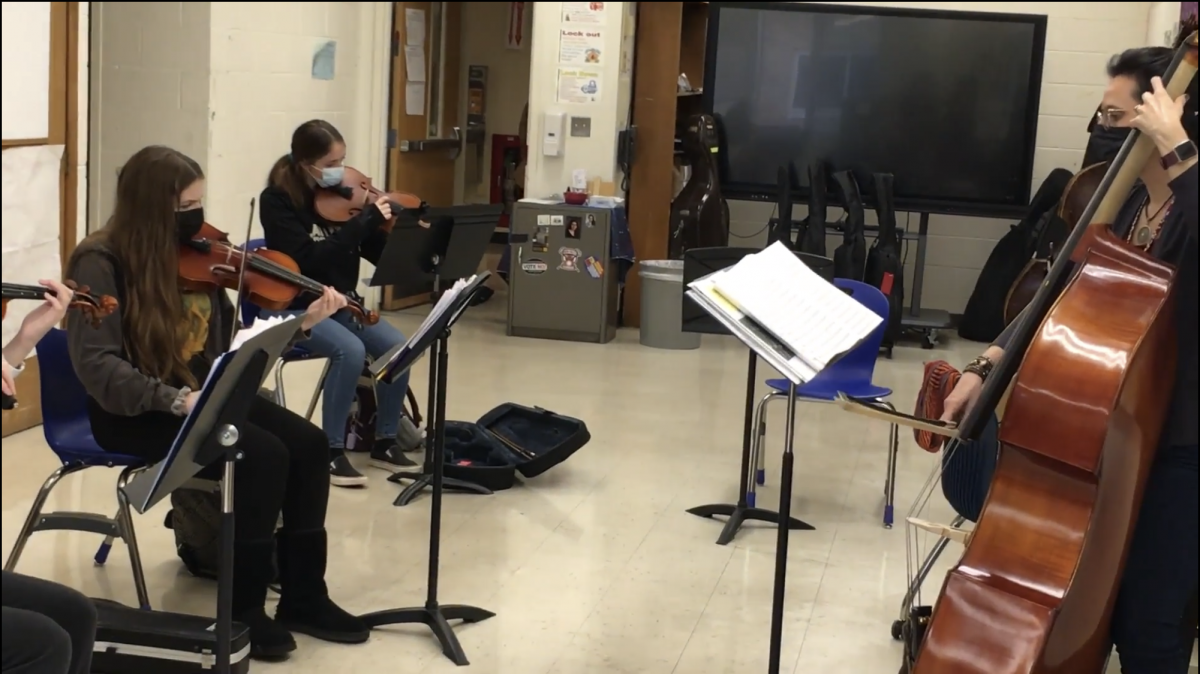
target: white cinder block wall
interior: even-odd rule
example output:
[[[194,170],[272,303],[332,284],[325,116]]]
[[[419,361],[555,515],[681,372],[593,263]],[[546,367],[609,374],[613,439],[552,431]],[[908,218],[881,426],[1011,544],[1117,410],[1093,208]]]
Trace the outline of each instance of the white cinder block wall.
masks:
[[[89,140],[92,173],[88,182],[90,229],[101,227],[111,212],[119,167],[137,150],[149,144],[167,144],[193,157],[204,167],[207,163],[208,143],[210,2],[91,2],[90,59],[91,68]]]
[[[1087,139],[1086,126],[1104,90],[1106,61],[1115,52],[1145,44],[1151,2],[1082,3],[1062,2],[877,2],[860,4],[1018,13],[1044,14],[1049,16],[1033,189],[1055,168],[1079,169]],[[1006,232],[1013,221],[935,215],[931,217],[922,305],[958,313],[964,309],[981,269],[997,240]],[[765,225],[773,210],[771,203],[731,202],[732,234],[731,245],[764,245]],[[908,251],[907,288],[911,289],[916,246]],[[792,216],[797,219],[804,217],[807,208],[798,205]],[[840,217],[840,211],[831,208],[830,220]],[[900,225],[905,225],[907,213],[899,216]],[[911,216],[911,226],[916,230],[917,216]],[[874,212],[868,212],[868,222],[874,224]],[[830,244],[835,246],[837,239],[830,236]]]

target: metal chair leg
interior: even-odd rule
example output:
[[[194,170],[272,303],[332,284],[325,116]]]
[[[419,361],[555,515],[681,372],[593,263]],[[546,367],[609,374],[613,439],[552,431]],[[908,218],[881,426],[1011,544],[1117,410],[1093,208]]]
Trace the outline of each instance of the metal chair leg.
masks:
[[[10,572],[14,571],[25,546],[32,535],[41,517],[48,496],[61,479],[70,474],[83,470],[86,466],[74,464],[60,466],[46,479],[35,498],[28,515],[5,563],[4,570]]]
[[[115,541],[113,534],[105,537],[94,556],[93,560],[95,566],[104,566],[111,551],[112,546]],[[112,519],[120,526],[120,509],[119,507]]]
[[[133,577],[140,608],[148,611],[151,607],[139,548],[137,542],[131,510],[125,489],[130,477],[144,468],[131,468],[123,470],[117,482],[116,491],[119,509],[118,518],[121,536],[128,548]]]
[[[897,467],[898,463],[899,433],[899,425],[891,424],[889,431],[889,441],[887,467],[887,473],[885,479],[885,500],[883,522],[885,529],[892,529],[894,525],[894,511]],[[896,412],[894,405],[886,401],[879,401],[880,404],[891,411]]]
[[[275,381],[274,402],[281,407],[286,408],[286,398],[284,388],[283,370],[287,363],[281,360],[275,370]]]
[[[305,418],[311,421],[313,415],[318,401],[322,393],[331,363],[330,359],[325,359],[325,363],[323,367],[322,372],[315,387],[306,412]]]
[[[751,464],[754,469],[747,485],[744,486],[747,491],[747,502],[750,507],[755,507],[756,487],[765,484],[764,448],[766,431],[766,414],[768,402],[781,395],[773,391],[764,395],[756,406],[753,418],[754,433],[752,439],[752,459]]]
[[[906,620],[913,608],[912,604],[929,574],[949,543],[949,539],[941,538],[930,551],[917,573],[910,583],[902,602],[900,616],[901,620]],[[965,518],[958,516],[952,521],[952,526],[959,527],[965,522]]]

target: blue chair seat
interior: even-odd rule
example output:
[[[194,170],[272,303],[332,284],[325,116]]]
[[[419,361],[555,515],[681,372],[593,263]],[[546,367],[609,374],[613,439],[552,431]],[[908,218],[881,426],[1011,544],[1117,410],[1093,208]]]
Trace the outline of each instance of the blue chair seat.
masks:
[[[300,346],[293,346],[290,350],[281,355],[281,359],[288,362],[293,362],[307,360],[318,359],[322,357]]]
[[[892,389],[875,385],[869,382],[865,382],[855,377],[846,378],[836,377],[823,378],[819,376],[813,380],[797,388],[797,396],[809,399],[830,402],[836,400],[839,393],[843,392],[850,397],[868,399],[882,399],[892,395]],[[784,378],[768,379],[766,385],[776,391],[784,394],[788,392],[790,381]]]
[[[145,460],[139,457],[107,452],[100,448],[94,438],[88,417],[72,417],[44,427],[47,443],[63,464],[75,463],[87,466],[127,467],[144,465]]]

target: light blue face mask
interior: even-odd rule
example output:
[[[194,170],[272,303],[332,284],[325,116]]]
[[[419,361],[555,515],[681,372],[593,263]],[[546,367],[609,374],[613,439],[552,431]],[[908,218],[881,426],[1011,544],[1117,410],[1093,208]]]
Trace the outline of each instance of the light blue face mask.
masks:
[[[344,177],[345,168],[340,166],[338,167],[329,167],[321,169],[321,176],[316,179],[318,184],[326,188],[332,188],[341,185]]]

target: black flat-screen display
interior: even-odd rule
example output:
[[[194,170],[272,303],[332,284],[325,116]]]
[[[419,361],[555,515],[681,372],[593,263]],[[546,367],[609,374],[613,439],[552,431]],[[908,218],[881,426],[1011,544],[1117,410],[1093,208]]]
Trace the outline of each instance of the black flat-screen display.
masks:
[[[1005,216],[1024,210],[1030,196],[1046,28],[1045,16],[920,10],[800,3],[754,3],[712,2],[710,6],[704,92],[706,108],[718,118],[724,136],[721,161],[723,191],[728,198],[775,200],[777,168],[793,161],[802,180],[797,199],[808,198],[807,166],[820,158],[835,170],[853,169],[868,198],[871,172],[895,174],[895,196],[899,210]]]

